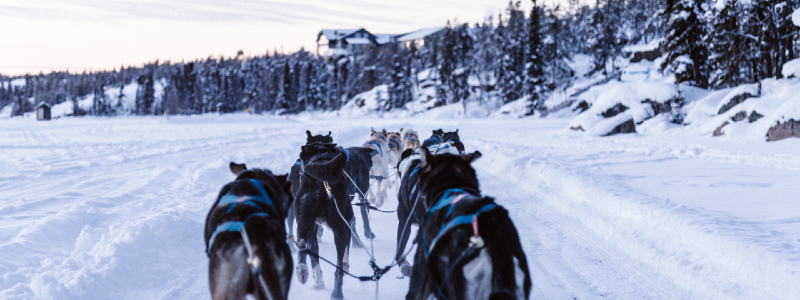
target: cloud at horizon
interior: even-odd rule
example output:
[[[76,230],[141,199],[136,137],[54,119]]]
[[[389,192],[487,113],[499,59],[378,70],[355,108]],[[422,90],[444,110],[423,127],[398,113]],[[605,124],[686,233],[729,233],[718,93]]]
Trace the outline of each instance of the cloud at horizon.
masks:
[[[274,0],[240,0],[234,1],[192,0],[155,1],[147,0],[0,0],[0,28],[9,29],[0,31],[0,73],[10,75],[68,69],[74,71],[118,68],[122,65],[138,65],[158,59],[176,61],[235,55],[240,49],[250,56],[273,51],[293,52],[303,47],[313,53],[316,49],[316,36],[321,28],[354,28],[363,27],[374,33],[403,33],[423,28],[446,25],[447,20],[474,23],[502,12],[508,2],[484,0],[403,1],[323,0],[290,1]]]

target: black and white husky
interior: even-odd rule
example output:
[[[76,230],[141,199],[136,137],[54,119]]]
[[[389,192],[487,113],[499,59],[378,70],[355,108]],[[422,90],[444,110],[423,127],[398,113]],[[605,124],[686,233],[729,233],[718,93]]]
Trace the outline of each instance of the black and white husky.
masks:
[[[294,198],[300,186],[300,178],[302,171],[302,161],[298,158],[291,168],[288,178],[292,185],[291,194]],[[322,144],[329,144],[334,142],[330,132],[326,135],[314,135],[308,130],[306,131],[307,137],[306,145],[317,143]],[[287,215],[288,234],[287,238],[290,242],[290,248],[294,247],[294,236],[294,227],[295,215],[293,206],[290,206]],[[322,235],[322,226],[319,229],[318,235]]]
[[[407,299],[485,299],[489,300],[512,299],[528,299],[532,285],[526,258],[521,245],[517,231],[506,210],[495,203],[493,198],[481,196],[476,174],[470,163],[481,156],[479,152],[456,155],[449,154],[433,155],[423,146],[418,170],[420,199],[424,212],[418,215],[422,224],[417,235],[417,247]]]
[[[345,270],[349,269],[349,244],[351,237],[351,231],[346,220],[353,220],[353,211],[348,194],[352,186],[350,178],[356,181],[367,182],[371,161],[369,149],[358,147],[343,149],[333,144],[322,144],[315,143],[301,147],[301,158],[303,169],[294,207],[298,225],[298,246],[302,251],[298,252],[297,276],[301,283],[305,283],[309,276],[308,268],[306,264],[306,256],[312,254],[311,261],[315,282],[312,289],[325,289],[318,257],[312,255],[320,253],[317,233],[319,225],[327,225],[332,231],[337,252],[336,263],[338,267]],[[343,299],[342,287],[344,273],[338,269],[335,273],[334,289],[331,295],[331,299]]]
[[[232,299],[244,299],[247,294],[253,295],[257,299],[287,299],[292,274],[293,262],[289,248],[284,241],[286,234],[284,220],[288,208],[292,203],[290,192],[290,185],[285,176],[275,176],[268,170],[247,170],[245,165],[230,163],[230,169],[238,178],[224,186],[207,216],[205,230],[206,251],[209,258],[209,285],[213,300]]]
[[[406,244],[409,238],[411,230],[411,226],[421,224],[418,215],[425,212],[424,206],[418,202],[418,194],[419,196],[418,183],[420,178],[418,173],[421,160],[420,150],[406,149],[401,156],[400,162],[397,166],[400,178],[400,183],[398,193],[398,203],[397,214],[399,222],[397,232],[397,252],[395,258],[404,276],[409,276],[411,272],[411,266],[404,257]],[[455,155],[459,154],[459,150],[450,144],[446,143],[441,143],[444,132],[440,130],[435,130],[430,138],[426,139],[428,146],[435,155],[446,154],[451,154]]]

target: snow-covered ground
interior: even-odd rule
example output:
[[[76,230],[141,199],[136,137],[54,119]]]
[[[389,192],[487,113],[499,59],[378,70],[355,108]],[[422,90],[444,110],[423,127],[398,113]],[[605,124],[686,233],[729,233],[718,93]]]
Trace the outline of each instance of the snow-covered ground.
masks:
[[[631,134],[602,138],[567,130],[570,119],[468,119],[426,116],[396,119],[366,118],[333,118],[326,114],[285,118],[234,115],[160,118],[63,118],[44,123],[25,118],[0,119],[0,299],[209,299],[202,229],[205,216],[221,186],[234,178],[226,168],[231,160],[286,173],[297,156],[307,128],[315,132],[332,130],[335,141],[344,146],[362,145],[371,127],[393,129],[410,126],[425,136],[433,129],[458,130],[468,151],[479,150],[485,155],[475,163],[484,194],[496,197],[511,213],[529,260],[534,286],[531,299],[800,299],[800,151],[800,138],[771,143],[712,138],[674,130],[672,134]],[[379,265],[389,264],[395,245],[396,215],[373,213],[374,245]],[[328,299],[333,283],[333,268],[322,266],[327,290],[317,291],[292,279],[290,299]],[[409,279],[397,279],[398,270],[392,270],[380,283],[380,299],[404,299]],[[345,278],[345,299],[375,299],[375,285]],[[351,271],[357,274],[370,274],[365,253],[359,249],[351,250]],[[326,231],[320,246],[323,257],[334,257],[331,231]],[[396,202],[390,201],[383,208],[391,209]]]

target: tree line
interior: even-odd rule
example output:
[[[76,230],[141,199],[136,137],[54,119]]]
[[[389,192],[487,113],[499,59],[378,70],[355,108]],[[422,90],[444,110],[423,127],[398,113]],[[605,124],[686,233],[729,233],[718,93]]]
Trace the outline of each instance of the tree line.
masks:
[[[675,74],[676,82],[706,88],[722,88],[757,82],[770,77],[780,78],[783,64],[795,58],[798,28],[791,22],[791,14],[800,4],[800,0],[683,0],[597,0],[592,3],[571,0],[566,4],[543,5],[533,0],[530,12],[522,11],[520,1],[511,1],[502,13],[475,24],[448,22],[444,30],[425,38],[425,43],[370,45],[343,57],[324,58],[304,50],[287,54],[277,52],[247,57],[240,51],[236,56],[204,59],[187,62],[151,62],[139,67],[122,67],[118,70],[75,73],[59,72],[18,77],[25,85],[11,86],[12,78],[0,76],[0,108],[11,104],[13,116],[31,111],[34,103],[56,104],[72,100],[76,115],[161,114],[180,114],[225,113],[248,109],[254,112],[291,113],[313,110],[337,110],[358,94],[383,84],[387,85],[387,96],[381,101],[383,110],[402,109],[420,88],[419,74],[426,74],[435,84],[435,106],[465,102],[469,99],[485,101],[491,98],[507,103],[521,99],[526,102],[527,115],[546,115],[545,100],[555,92],[564,92],[578,76],[570,67],[575,55],[589,55],[594,61],[589,76],[618,74],[624,46],[662,40],[663,53],[660,68]],[[105,90],[121,88],[134,81],[138,86],[133,107],[123,107],[118,99],[108,99]],[[81,110],[76,102],[90,94],[95,96],[91,109]]]

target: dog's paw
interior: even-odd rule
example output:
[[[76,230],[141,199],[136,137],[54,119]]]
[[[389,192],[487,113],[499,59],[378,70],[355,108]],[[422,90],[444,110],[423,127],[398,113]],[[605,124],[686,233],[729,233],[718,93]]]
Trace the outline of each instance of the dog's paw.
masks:
[[[309,272],[308,268],[306,264],[300,264],[296,269],[297,277],[301,284],[305,284],[309,277]]]
[[[370,240],[372,240],[376,238],[375,234],[373,232],[369,231],[368,230],[365,234],[365,237]]]
[[[401,273],[405,276],[409,277],[412,271],[412,266],[406,262],[400,266]]]
[[[326,288],[324,282],[320,280],[310,287],[314,290],[324,290]]]

